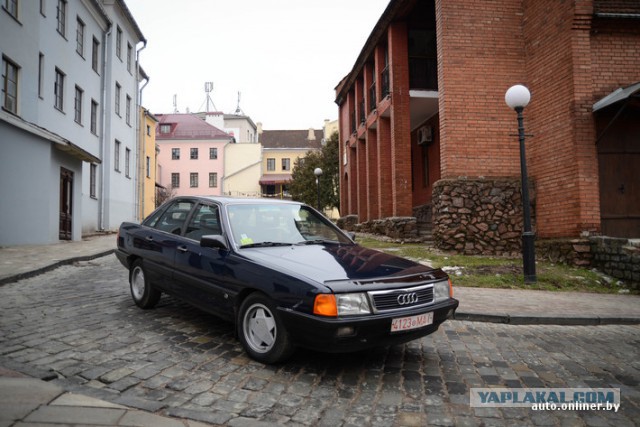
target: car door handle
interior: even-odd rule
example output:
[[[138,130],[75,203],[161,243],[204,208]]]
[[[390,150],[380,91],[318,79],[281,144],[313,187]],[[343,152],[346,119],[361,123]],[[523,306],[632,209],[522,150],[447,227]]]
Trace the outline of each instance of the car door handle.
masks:
[[[152,242],[154,241],[153,236],[148,236],[144,239],[147,241]]]
[[[178,245],[177,250],[180,252],[184,253],[188,252],[188,250],[187,246],[179,246]]]

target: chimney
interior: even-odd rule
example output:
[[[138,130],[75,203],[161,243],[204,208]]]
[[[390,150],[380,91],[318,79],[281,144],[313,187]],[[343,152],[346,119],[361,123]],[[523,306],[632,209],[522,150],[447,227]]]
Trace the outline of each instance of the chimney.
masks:
[[[256,124],[257,130],[257,134],[260,135],[263,133],[262,123],[261,122],[257,122]]]
[[[308,138],[306,138],[310,141],[314,141],[316,139],[315,134],[315,132],[313,128],[309,128],[308,134]]]

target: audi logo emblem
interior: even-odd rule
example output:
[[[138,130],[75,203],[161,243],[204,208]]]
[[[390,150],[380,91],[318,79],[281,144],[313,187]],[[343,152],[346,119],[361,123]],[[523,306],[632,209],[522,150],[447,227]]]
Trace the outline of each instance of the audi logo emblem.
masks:
[[[418,297],[417,293],[413,292],[414,293],[407,293],[398,295],[397,300],[398,304],[402,306],[403,305],[405,305],[414,304],[418,302]]]

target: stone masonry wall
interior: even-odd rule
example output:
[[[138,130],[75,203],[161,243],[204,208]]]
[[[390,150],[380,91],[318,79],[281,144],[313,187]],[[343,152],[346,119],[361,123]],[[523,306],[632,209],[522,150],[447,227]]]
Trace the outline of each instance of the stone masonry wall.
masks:
[[[640,290],[640,239],[629,239],[605,237],[592,237],[589,239],[591,246],[591,251],[594,257],[593,266],[611,276],[622,280],[628,284],[634,289]]]
[[[460,178],[458,179],[444,179],[434,183],[433,198],[433,233],[436,246],[444,250],[450,250],[465,254],[506,255],[513,255],[521,252],[522,216],[522,205],[519,179],[506,178],[486,179],[480,178],[474,179]],[[532,223],[534,218],[535,192],[530,189],[530,198],[532,206]]]

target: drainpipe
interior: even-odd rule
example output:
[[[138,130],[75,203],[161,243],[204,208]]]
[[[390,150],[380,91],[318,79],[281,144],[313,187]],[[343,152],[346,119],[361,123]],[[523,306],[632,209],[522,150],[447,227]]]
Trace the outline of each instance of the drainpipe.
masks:
[[[136,103],[136,113],[137,117],[136,124],[137,144],[141,144],[142,148],[141,151],[138,146],[135,154],[139,156],[138,162],[139,167],[137,175],[135,179],[135,202],[135,218],[141,221],[145,215],[141,210],[141,206],[144,207],[144,170],[145,148],[144,137],[141,133],[142,125],[142,116],[140,113],[140,109],[142,105],[142,92],[150,80],[147,77],[144,85],[136,91],[137,98]],[[139,60],[141,51],[146,48],[147,42],[145,39],[141,48],[136,51],[136,86],[138,88],[140,72],[140,64]]]
[[[100,135],[100,154],[102,162],[100,169],[100,184],[98,210],[98,231],[105,231],[104,222],[105,200],[105,181],[107,174],[105,165],[106,153],[106,148],[107,144],[105,140],[106,136],[106,126],[107,110],[106,106],[107,92],[107,86],[106,82],[107,78],[107,44],[112,32],[112,24],[109,23],[107,32],[103,34],[102,41],[102,76],[101,81],[102,87],[101,89],[102,93],[101,98],[102,115]]]

